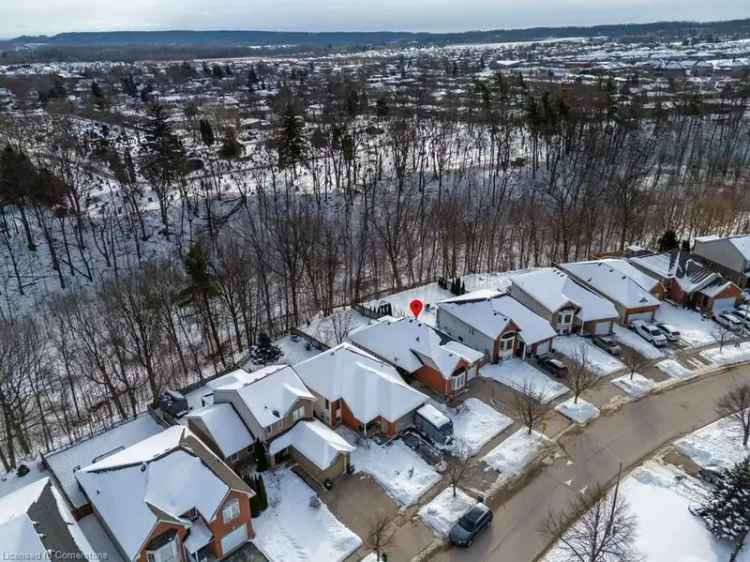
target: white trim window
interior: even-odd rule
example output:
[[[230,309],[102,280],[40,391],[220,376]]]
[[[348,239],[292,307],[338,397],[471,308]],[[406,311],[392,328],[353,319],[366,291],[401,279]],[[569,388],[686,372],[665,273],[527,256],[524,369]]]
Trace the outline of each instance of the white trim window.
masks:
[[[572,323],[573,316],[572,312],[565,311],[567,312],[561,312],[559,315],[559,323],[562,325],[568,325]]]
[[[303,418],[305,414],[305,410],[304,406],[300,406],[292,412],[292,423],[294,423]]]
[[[178,562],[179,558],[177,544],[178,540],[176,536],[175,538],[157,549],[152,551],[147,551],[147,562]]]
[[[239,500],[236,498],[231,498],[224,506],[222,513],[223,522],[226,524],[237,519],[240,515],[240,511]]]
[[[465,372],[461,372],[460,374],[455,375],[450,378],[450,386],[452,391],[455,392],[460,391],[464,387],[465,379]]]

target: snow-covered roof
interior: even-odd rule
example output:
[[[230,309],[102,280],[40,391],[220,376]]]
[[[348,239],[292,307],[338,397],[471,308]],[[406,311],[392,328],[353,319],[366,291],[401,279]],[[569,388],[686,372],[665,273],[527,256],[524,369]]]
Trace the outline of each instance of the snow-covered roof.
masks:
[[[215,404],[190,412],[187,418],[198,419],[219,448],[224,458],[228,457],[252,445],[255,439],[231,404],[227,403]]]
[[[502,294],[499,290],[493,289],[479,289],[460,296],[452,297],[439,302],[436,304],[453,303],[457,303],[471,301],[485,300]]]
[[[446,346],[452,339],[425,323],[412,318],[395,319],[390,317],[385,317],[375,324],[359,328],[348,335],[352,342],[412,374],[424,365],[426,365],[436,370],[446,379],[450,378],[463,362],[473,364],[481,359],[482,354],[458,342]]]
[[[274,372],[284,368],[286,365],[270,365],[255,371],[249,372],[241,368],[230,372],[207,383],[207,386],[213,389],[224,388],[239,388],[252,383]]]
[[[231,488],[198,454],[198,447],[185,445],[184,440],[193,434],[186,428],[175,426],[77,472],[77,478],[89,498],[126,555],[132,560],[142,548],[157,522],[166,520],[189,528],[192,522],[182,517],[195,508],[205,520],[211,521]],[[204,450],[202,454],[211,454]]]
[[[314,397],[309,391],[293,369],[286,365],[277,365],[264,368],[251,374],[256,376],[250,377],[247,382],[239,380],[217,388],[220,392],[235,391],[258,422],[264,427],[268,427],[285,416],[296,402],[303,397],[314,401]]]
[[[431,404],[426,404],[416,411],[420,415],[432,423],[436,428],[440,428],[452,422],[449,418],[434,406]]]
[[[742,254],[743,258],[750,261],[750,235],[730,236],[729,240],[734,247]]]
[[[338,455],[354,451],[356,447],[352,446],[341,436],[318,420],[305,420],[297,422],[294,427],[272,441],[269,445],[269,453],[274,455],[290,446],[294,448],[306,458],[322,470],[326,470],[335,462]]]
[[[699,292],[709,298],[713,298],[720,294],[720,293],[734,284],[730,281],[722,279],[717,279],[716,281],[701,289]]]
[[[50,470],[54,475],[62,490],[74,507],[80,507],[88,503],[76,480],[75,471],[84,466],[89,465],[109,454],[115,453],[149,437],[161,433],[164,429],[150,414],[144,414],[136,418],[91,438],[45,456],[45,461]]]
[[[630,262],[638,265],[655,275],[662,278],[667,278],[671,277],[675,274],[678,261],[676,260],[671,252],[666,252],[659,254],[653,254],[628,258]]]
[[[512,283],[518,287],[551,312],[556,312],[567,307],[574,307],[579,309],[576,315],[583,322],[612,319],[617,318],[618,314],[613,304],[608,300],[592,292],[578,284],[565,273],[557,269],[550,268],[517,275],[512,277]]]
[[[600,261],[610,266],[614,269],[625,275],[631,279],[646,291],[650,292],[659,286],[659,280],[643,272],[624,259],[620,259],[609,258]]]
[[[427,396],[405,383],[396,370],[391,366],[352,345],[345,343],[296,365],[295,369],[304,382],[315,392],[330,401],[343,399],[355,418],[365,424],[380,416],[393,423],[427,401]]]
[[[652,306],[659,306],[659,300],[644,289],[628,275],[608,263],[609,260],[596,260],[585,262],[574,262],[562,265],[561,268],[576,278],[590,286],[610,300],[621,305],[626,308],[638,308]]]

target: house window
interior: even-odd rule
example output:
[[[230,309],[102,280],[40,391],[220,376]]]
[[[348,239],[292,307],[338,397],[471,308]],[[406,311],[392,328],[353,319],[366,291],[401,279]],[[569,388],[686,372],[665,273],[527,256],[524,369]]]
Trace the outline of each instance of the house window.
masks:
[[[147,551],[147,558],[148,562],[177,562],[178,560],[177,537],[157,549],[152,551]]]
[[[559,323],[562,324],[570,324],[572,320],[572,313],[568,312],[564,312],[559,314]]]
[[[514,342],[515,338],[515,333],[510,333],[512,334],[507,334],[503,335],[501,342],[501,351],[509,351],[513,349]]]
[[[463,371],[462,373],[455,375],[451,377],[450,382],[451,390],[454,392],[461,390],[463,388],[465,379],[465,374]]]
[[[292,412],[292,423],[294,423],[299,420],[303,418],[305,414],[304,409],[304,407],[300,407],[298,408]]]
[[[240,509],[239,502],[236,498],[229,501],[224,507],[222,514],[223,520],[225,524],[229,523],[234,520],[240,516]]]

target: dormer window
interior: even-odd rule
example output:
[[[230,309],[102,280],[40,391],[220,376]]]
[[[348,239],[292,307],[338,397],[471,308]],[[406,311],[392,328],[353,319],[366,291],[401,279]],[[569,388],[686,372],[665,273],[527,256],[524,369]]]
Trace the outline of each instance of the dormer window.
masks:
[[[179,562],[178,547],[178,539],[176,533],[172,533],[171,535],[162,539],[162,536],[156,538],[152,543],[146,553],[148,562]]]
[[[240,515],[240,508],[238,499],[234,498],[226,503],[223,509],[222,514],[223,523],[227,524],[237,519]]]

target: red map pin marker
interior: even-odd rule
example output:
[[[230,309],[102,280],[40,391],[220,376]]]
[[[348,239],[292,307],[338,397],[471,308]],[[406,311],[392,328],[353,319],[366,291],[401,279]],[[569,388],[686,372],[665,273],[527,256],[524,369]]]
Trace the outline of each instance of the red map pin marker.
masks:
[[[423,302],[419,299],[415,299],[410,302],[409,306],[412,313],[413,313],[416,319],[422,312],[424,306]]]

